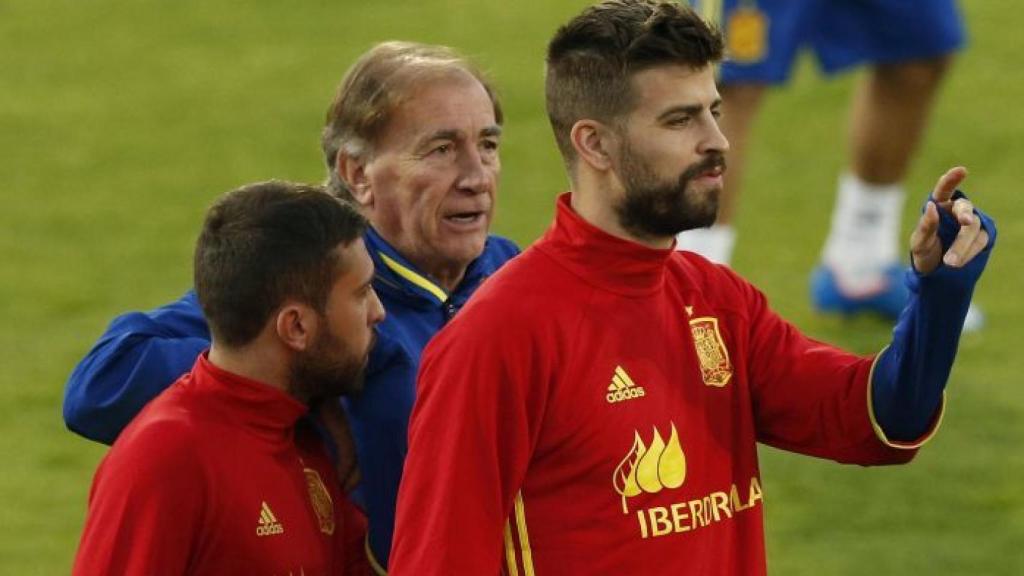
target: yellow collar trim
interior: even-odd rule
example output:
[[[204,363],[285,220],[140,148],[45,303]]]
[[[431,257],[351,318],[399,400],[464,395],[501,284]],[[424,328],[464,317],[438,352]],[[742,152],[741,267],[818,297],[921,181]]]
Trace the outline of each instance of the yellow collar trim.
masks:
[[[378,252],[383,262],[396,273],[417,286],[429,292],[433,295],[442,303],[448,300],[448,294],[441,288],[425,277],[399,263],[382,252]]]
[[[368,532],[364,540],[364,548],[366,556],[372,570],[376,576],[387,576],[388,572],[384,569],[376,558],[369,543],[369,536]]]

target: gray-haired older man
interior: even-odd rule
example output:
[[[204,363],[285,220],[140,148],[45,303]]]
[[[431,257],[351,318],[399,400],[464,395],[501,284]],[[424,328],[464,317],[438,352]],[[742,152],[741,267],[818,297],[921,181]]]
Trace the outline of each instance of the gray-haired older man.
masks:
[[[364,238],[376,269],[373,285],[387,310],[387,319],[378,326],[379,337],[370,359],[363,393],[347,402],[363,479],[356,495],[368,514],[370,559],[383,567],[390,549],[396,496],[407,446],[407,424],[415,394],[415,378],[421,352],[427,342],[463,305],[483,280],[519,251],[512,242],[488,234],[495,204],[500,164],[498,153],[502,120],[500,104],[488,82],[475,67],[448,47],[389,41],[374,47],[362,56],[346,74],[328,113],[322,141],[331,192],[357,200],[372,224]],[[200,352],[209,346],[209,330],[191,290],[180,300],[148,313],[130,313],[117,318],[74,371],[67,384],[64,415],[70,429],[92,439],[110,443],[142,406],[189,369]]]

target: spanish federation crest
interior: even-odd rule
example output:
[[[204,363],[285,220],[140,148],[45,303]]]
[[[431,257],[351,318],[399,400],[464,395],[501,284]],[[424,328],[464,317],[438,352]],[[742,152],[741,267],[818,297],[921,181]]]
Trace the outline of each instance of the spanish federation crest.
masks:
[[[330,495],[317,471],[309,468],[304,468],[304,472],[311,502],[319,523],[320,531],[329,535],[333,535],[335,528],[335,524],[333,502]]]
[[[732,60],[739,63],[748,64],[759,62],[765,58],[767,46],[769,22],[765,13],[758,9],[754,2],[750,1],[733,11],[726,25],[726,35],[728,55]]]
[[[732,377],[732,367],[729,359],[728,352],[720,333],[718,325],[718,319],[713,317],[697,317],[689,321],[704,383],[709,386],[724,387]]]

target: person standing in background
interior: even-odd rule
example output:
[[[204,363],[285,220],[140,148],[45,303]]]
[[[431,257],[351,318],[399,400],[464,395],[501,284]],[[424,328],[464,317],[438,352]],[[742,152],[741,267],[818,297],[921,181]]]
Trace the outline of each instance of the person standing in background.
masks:
[[[957,50],[963,46],[965,33],[955,0],[909,2],[898,0],[690,0],[706,20],[719,24],[726,42],[726,57],[718,74],[723,103],[722,129],[732,146],[729,154],[730,174],[724,187],[719,218],[712,227],[680,233],[678,248],[695,251],[719,263],[730,264],[737,233],[733,224],[743,186],[751,130],[768,90],[788,81],[796,56],[804,49],[812,49],[826,74],[834,74],[859,66],[869,67],[850,102],[847,165],[839,180],[830,227],[819,265],[811,275],[811,302],[819,312],[848,314],[873,312],[895,320],[909,296],[902,280],[903,269],[900,229],[906,194],[902,184],[927,127],[932,106]],[[982,312],[973,306],[964,325],[967,331],[982,327]]]

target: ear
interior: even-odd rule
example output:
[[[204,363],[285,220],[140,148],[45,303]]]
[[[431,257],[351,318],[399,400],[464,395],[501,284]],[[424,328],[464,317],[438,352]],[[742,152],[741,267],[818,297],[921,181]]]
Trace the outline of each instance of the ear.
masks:
[[[570,138],[580,160],[598,171],[606,171],[612,168],[612,162],[610,151],[614,149],[615,139],[614,133],[603,124],[593,120],[579,120],[573,126],[570,132]]]
[[[367,172],[367,162],[364,156],[355,156],[342,149],[338,152],[335,165],[338,175],[348,188],[352,195],[359,204],[365,208],[371,207],[373,203],[373,195]]]
[[[307,305],[291,302],[282,306],[278,311],[275,318],[275,330],[279,339],[285,346],[294,351],[303,351],[309,348],[313,342],[318,325],[318,317],[314,310]]]

